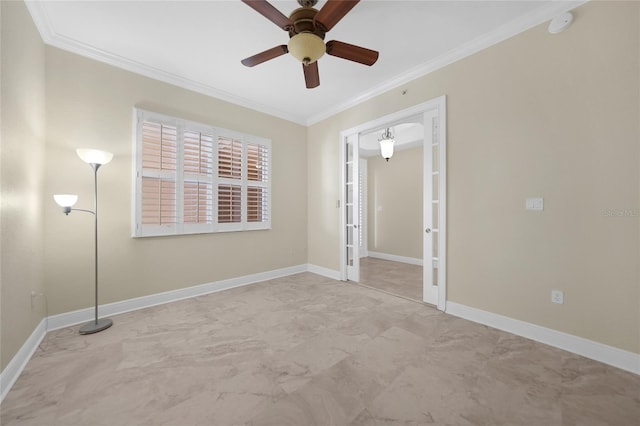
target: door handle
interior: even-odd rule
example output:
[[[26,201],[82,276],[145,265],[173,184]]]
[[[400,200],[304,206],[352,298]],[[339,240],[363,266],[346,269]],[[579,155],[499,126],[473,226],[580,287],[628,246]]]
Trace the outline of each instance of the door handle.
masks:
[[[427,234],[430,233],[431,233],[431,228],[426,228],[425,231]]]

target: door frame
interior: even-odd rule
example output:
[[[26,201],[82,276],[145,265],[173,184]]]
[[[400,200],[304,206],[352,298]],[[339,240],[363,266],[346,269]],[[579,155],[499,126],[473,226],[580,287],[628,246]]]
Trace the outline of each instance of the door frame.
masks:
[[[439,254],[438,265],[438,295],[437,308],[443,312],[446,308],[447,293],[446,289],[447,285],[446,272],[447,267],[446,258],[447,229],[446,224],[446,94],[400,111],[395,112],[344,130],[340,131],[341,197],[339,202],[340,212],[340,280],[347,281],[346,246],[346,193],[345,189],[346,183],[345,157],[347,137],[365,132],[413,117],[437,109],[439,120],[438,125],[440,171],[439,180],[439,227],[438,250]],[[423,141],[423,148],[432,150],[431,146],[426,147],[426,137]],[[424,259],[423,253],[423,266],[433,259]]]

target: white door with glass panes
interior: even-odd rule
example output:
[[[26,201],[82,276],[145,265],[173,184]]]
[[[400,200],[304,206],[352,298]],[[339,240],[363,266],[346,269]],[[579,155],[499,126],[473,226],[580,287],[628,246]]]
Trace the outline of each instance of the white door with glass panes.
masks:
[[[359,220],[359,171],[358,134],[354,134],[347,137],[344,145],[345,155],[344,171],[345,175],[345,195],[344,200],[345,206],[344,210],[345,217],[343,222],[345,227],[344,231],[346,236],[346,246],[345,248],[347,280],[359,282],[360,262],[359,249],[360,243]]]
[[[367,173],[368,169],[368,164],[366,159],[360,158],[359,163],[359,182],[358,186],[359,190],[358,194],[359,196],[359,222],[358,226],[359,248],[359,258],[368,257],[367,228],[368,225],[367,220],[367,183],[368,177]]]
[[[440,264],[440,252],[442,245],[440,241],[440,235],[439,218],[441,214],[440,195],[440,160],[440,134],[438,108],[424,113],[424,146],[423,153],[424,157],[423,196],[423,301],[435,305],[439,305],[439,275],[441,271]]]

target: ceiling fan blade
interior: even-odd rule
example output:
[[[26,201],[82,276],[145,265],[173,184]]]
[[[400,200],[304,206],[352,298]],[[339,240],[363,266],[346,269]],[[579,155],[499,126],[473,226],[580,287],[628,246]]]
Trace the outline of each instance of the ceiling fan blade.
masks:
[[[276,8],[265,0],[241,0],[246,4],[275,24],[281,28],[285,30],[293,26],[293,22]]]
[[[316,60],[308,65],[302,64],[305,78],[306,86],[309,89],[313,88],[318,87],[320,83],[319,78],[318,64]]]
[[[342,58],[348,60],[371,66],[378,60],[379,52],[358,46],[334,40],[326,43],[326,53],[330,55]]]
[[[315,22],[321,25],[325,31],[329,31],[361,0],[328,0],[314,18]]]
[[[251,67],[262,63],[288,53],[288,49],[287,45],[280,45],[249,57],[242,60],[241,63],[246,66]]]

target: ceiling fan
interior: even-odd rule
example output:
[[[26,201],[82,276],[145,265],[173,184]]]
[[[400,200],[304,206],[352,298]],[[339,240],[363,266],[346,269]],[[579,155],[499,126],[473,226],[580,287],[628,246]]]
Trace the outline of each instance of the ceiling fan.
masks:
[[[317,60],[326,53],[330,55],[371,66],[378,60],[379,52],[372,50],[335,40],[324,43],[325,34],[332,29],[360,0],[328,0],[320,10],[313,8],[318,0],[297,0],[301,7],[295,10],[287,17],[266,0],[241,0],[246,4],[275,24],[289,33],[290,39],[288,45],[280,45],[244,59],[240,62],[246,66],[251,67],[285,54],[290,53],[302,63],[307,88],[314,88],[320,85]]]

